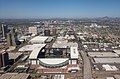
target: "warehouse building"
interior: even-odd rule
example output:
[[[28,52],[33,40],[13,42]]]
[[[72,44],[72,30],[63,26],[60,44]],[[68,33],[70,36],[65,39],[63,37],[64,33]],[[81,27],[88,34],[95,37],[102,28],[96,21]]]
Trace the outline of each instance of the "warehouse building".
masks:
[[[118,49],[112,51],[114,52],[120,56],[120,50],[119,49],[117,50]]]
[[[9,64],[12,65],[20,59],[23,55],[22,53],[9,53]]]
[[[33,38],[29,41],[29,43],[34,44],[44,44],[45,42],[49,37],[47,36],[37,36]]]
[[[94,58],[93,57],[94,61],[93,63],[120,63],[120,58]]]
[[[108,64],[103,64],[102,66],[105,71],[118,71],[119,70],[116,66],[112,66]]]
[[[30,75],[25,73],[19,73],[21,74],[15,73],[6,73],[2,75],[1,74],[0,79],[30,79]]]
[[[120,79],[120,75],[114,75],[114,78],[116,79]]]
[[[66,38],[61,36],[62,37],[57,37],[56,41],[55,42],[52,47],[53,48],[67,48],[74,47],[78,47],[78,44],[75,42],[69,42]]]
[[[103,58],[108,57],[119,57],[119,55],[115,53],[111,52],[88,52],[88,55],[91,57],[105,57]]]

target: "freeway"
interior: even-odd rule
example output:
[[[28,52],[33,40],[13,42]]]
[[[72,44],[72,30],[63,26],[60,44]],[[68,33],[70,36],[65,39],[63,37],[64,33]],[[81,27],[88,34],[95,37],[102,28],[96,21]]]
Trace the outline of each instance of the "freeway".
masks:
[[[74,36],[78,44],[79,52],[82,57],[84,66],[83,69],[83,75],[84,79],[92,79],[92,74],[90,61],[85,51],[84,50],[82,43],[78,38],[74,30],[73,29],[74,33]]]

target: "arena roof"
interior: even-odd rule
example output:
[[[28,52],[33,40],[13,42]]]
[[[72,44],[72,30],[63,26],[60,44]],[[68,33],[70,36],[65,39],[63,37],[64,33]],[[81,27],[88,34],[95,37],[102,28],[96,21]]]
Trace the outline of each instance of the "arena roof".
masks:
[[[40,58],[39,60],[44,63],[49,64],[53,64],[51,65],[58,64],[59,64],[68,60],[68,58]]]
[[[45,47],[46,44],[40,44],[42,45],[38,48],[35,48],[31,53],[29,57],[29,59],[37,59],[37,57],[42,48]]]
[[[51,68],[62,67],[68,64],[69,64],[69,59],[67,58],[40,58],[39,60],[39,64],[41,64],[43,66]]]
[[[40,48],[42,45],[46,45],[44,44],[35,44],[31,45],[28,45],[21,47],[18,51],[22,52],[27,51],[32,51],[36,48]]]

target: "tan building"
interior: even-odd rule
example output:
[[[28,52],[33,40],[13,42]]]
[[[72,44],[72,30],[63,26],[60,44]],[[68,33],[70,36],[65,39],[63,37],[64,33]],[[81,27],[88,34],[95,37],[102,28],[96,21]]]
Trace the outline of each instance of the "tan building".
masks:
[[[10,46],[16,46],[15,38],[14,33],[8,33],[7,36],[7,45]]]
[[[38,28],[33,26],[29,27],[29,33],[31,33],[37,35],[38,33]]]

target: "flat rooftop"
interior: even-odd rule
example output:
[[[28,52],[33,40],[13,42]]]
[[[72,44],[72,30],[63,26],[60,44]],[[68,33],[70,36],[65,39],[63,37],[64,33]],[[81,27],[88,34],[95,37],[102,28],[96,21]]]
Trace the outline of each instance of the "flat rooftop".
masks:
[[[112,50],[119,55],[120,55],[120,49],[118,50]]]
[[[62,41],[58,41],[54,43],[52,47],[55,48],[61,48],[74,47],[78,47],[78,44],[74,42],[70,42]]]
[[[71,47],[70,50],[70,57],[74,59],[78,59],[79,53],[78,52],[78,48],[76,47]]]
[[[57,37],[56,42],[55,40],[55,44],[54,42],[52,47],[55,48],[65,48],[70,47],[68,48],[73,47],[78,47],[78,44],[75,42],[68,42],[68,40],[64,37],[60,36],[62,37]]]
[[[120,63],[120,58],[94,58],[95,63]]]
[[[9,59],[15,59],[21,55],[23,54],[21,53],[8,53],[9,55]]]
[[[16,47],[14,46],[9,47],[6,51],[11,51],[15,50]]]
[[[34,44],[39,43],[44,43],[48,38],[48,36],[37,36],[33,38],[29,41],[29,42],[33,44],[36,43]]]
[[[0,79],[28,79],[29,75],[30,74],[23,73],[17,74],[19,73],[5,73],[7,74],[2,74],[4,75],[0,76]]]
[[[91,57],[119,57],[119,55],[115,53],[111,52],[88,52],[88,55]]]
[[[114,75],[115,79],[120,79],[120,75]]]

